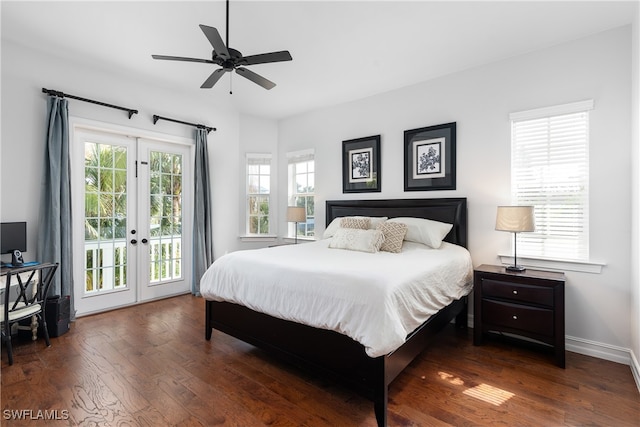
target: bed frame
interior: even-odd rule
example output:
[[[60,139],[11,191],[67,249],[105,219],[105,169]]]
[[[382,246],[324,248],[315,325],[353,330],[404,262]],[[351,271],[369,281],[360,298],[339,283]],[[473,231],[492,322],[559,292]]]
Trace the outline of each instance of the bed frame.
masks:
[[[311,370],[315,373],[339,382],[354,389],[374,402],[375,415],[379,427],[387,425],[388,386],[396,377],[434,338],[436,334],[455,318],[457,327],[463,328],[467,327],[467,297],[465,296],[444,308],[415,330],[401,347],[387,355],[373,358],[366,354],[363,346],[345,335],[332,331],[320,329],[272,317],[233,303],[206,301],[206,339],[211,340],[213,328],[270,352],[297,366]],[[425,218],[454,224],[445,241],[467,247],[467,213],[466,198],[441,198],[437,199],[353,200],[326,201],[326,220],[327,226],[334,218],[353,215],[399,217],[407,216]]]

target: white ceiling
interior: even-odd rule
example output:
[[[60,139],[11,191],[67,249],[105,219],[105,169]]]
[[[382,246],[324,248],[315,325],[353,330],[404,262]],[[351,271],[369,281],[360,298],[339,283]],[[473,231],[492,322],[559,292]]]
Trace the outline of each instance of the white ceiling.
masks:
[[[631,23],[638,1],[500,2],[474,1],[254,1],[230,0],[230,46],[247,55],[282,50],[290,50],[294,61],[250,66],[252,70],[277,83],[275,88],[268,91],[233,73],[233,95],[229,95],[230,74],[226,74],[212,90],[198,88],[217,66],[206,64],[152,60],[151,54],[210,58],[212,48],[197,25],[202,24],[216,27],[225,39],[225,1],[69,1],[5,1],[1,3],[2,38],[122,75],[138,81],[195,94],[205,91],[216,101],[223,101],[244,113],[278,119],[311,110],[377,94]],[[52,88],[72,92],[72,88]]]

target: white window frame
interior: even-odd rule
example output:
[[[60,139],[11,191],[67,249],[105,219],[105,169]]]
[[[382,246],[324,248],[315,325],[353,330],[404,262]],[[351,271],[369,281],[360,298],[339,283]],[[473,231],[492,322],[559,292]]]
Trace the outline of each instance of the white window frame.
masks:
[[[313,234],[309,234],[309,230],[305,226],[305,234],[296,236],[300,239],[314,240],[315,236],[315,159],[313,149],[309,149],[286,153],[288,169],[288,206],[298,206],[298,199],[303,196],[306,202],[310,198],[314,199],[314,207],[312,213],[305,202],[305,208],[307,208],[307,225],[310,219],[314,221],[314,225]],[[296,176],[300,174],[306,174],[308,183],[310,175],[313,183],[314,191],[298,193]],[[313,171],[298,172],[297,165],[308,162],[313,162]],[[297,231],[295,223],[289,223],[287,229],[287,238],[294,239]]]
[[[511,201],[513,205],[534,205],[536,215],[536,232],[518,234],[518,261],[524,265],[536,267],[599,273],[603,264],[590,261],[589,246],[589,113],[594,107],[593,99],[579,102],[525,111],[510,114],[511,126]],[[561,217],[568,213],[570,217],[569,228],[559,229]],[[575,206],[572,211],[556,209],[562,200]],[[510,263],[509,255],[500,255],[503,263]],[[571,138],[566,138],[564,133],[569,128],[573,133]],[[567,166],[571,166],[574,174],[566,175]],[[565,150],[569,150],[569,156],[563,157]],[[553,174],[554,170],[562,173]]]
[[[267,238],[272,239],[275,237],[272,233],[273,226],[273,209],[271,197],[272,187],[272,155],[269,153],[246,153],[245,167],[246,165],[245,174],[246,182],[245,189],[246,193],[245,202],[245,234],[242,240],[260,239]],[[251,233],[250,230],[251,217],[256,215],[251,215],[250,202],[251,197],[258,197],[267,200],[268,206],[268,214],[264,216],[268,217],[268,230],[263,233]],[[259,180],[258,187],[260,188],[263,182],[268,182],[268,192],[260,191],[256,192],[252,192],[250,183],[251,177],[257,175]],[[250,173],[250,165],[269,165],[269,170],[267,174],[261,169],[258,174]],[[262,217],[258,214],[258,218]]]

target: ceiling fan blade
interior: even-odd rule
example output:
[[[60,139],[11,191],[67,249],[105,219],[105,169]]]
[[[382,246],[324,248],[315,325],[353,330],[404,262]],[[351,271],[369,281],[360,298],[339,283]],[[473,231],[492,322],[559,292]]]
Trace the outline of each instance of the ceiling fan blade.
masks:
[[[292,57],[288,51],[280,51],[276,52],[245,56],[242,62],[245,65],[251,65],[276,62],[291,61]]]
[[[188,62],[195,62],[206,63],[215,64],[215,62],[211,60],[207,59],[194,58],[184,57],[169,56],[161,55],[152,55],[152,59],[165,60],[183,61]]]
[[[222,76],[225,72],[225,70],[223,69],[218,69],[213,72],[201,86],[201,88],[205,88],[208,89],[213,87]]]
[[[236,73],[259,85],[268,90],[269,90],[276,86],[276,84],[261,76],[245,68],[240,67],[236,69]]]
[[[230,55],[227,48],[224,43],[217,29],[213,27],[206,26],[201,24],[200,27],[209,41],[213,48],[216,54],[220,57],[225,59],[229,59]]]

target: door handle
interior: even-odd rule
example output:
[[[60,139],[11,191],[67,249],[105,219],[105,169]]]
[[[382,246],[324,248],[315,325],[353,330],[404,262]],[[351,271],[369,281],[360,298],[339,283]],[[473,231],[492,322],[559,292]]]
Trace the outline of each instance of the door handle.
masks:
[[[140,241],[144,244],[148,243],[148,240],[145,238],[144,238]]]
[[[129,242],[134,245],[137,244],[137,240],[135,239],[133,239]]]

